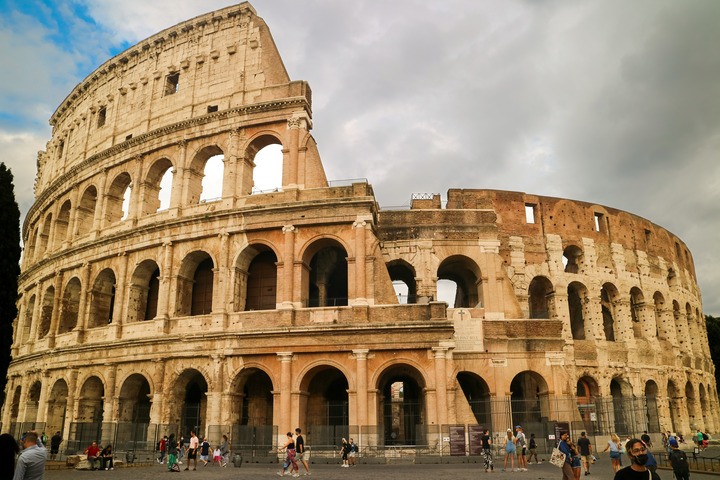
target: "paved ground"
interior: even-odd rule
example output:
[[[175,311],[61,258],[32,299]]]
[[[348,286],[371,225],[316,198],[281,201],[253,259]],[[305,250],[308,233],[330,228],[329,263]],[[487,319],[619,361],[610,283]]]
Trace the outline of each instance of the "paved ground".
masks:
[[[338,465],[310,465],[312,474],[310,478],[338,479],[407,480],[427,479],[450,480],[475,480],[479,477],[525,479],[561,479],[560,470],[547,463],[537,465],[531,464],[528,472],[509,472],[503,473],[496,469],[495,473],[484,473],[482,464],[410,464],[364,465],[348,468],[342,468]],[[279,465],[257,464],[245,464],[240,468],[235,468],[230,465],[226,468],[199,466],[197,471],[168,472],[166,466],[156,464],[150,467],[135,467],[99,472],[66,470],[46,471],[44,479],[49,480],[93,480],[97,479],[114,480],[156,480],[167,477],[181,477],[185,479],[219,480],[249,478],[267,479],[278,478]],[[581,476],[581,479],[610,480],[614,477],[609,458],[606,454],[599,458],[597,463],[591,467],[590,477]],[[718,480],[718,476],[692,473],[690,477],[694,480]],[[658,470],[660,477],[669,480],[673,479],[672,472],[665,470]],[[300,465],[301,475],[305,470]]]

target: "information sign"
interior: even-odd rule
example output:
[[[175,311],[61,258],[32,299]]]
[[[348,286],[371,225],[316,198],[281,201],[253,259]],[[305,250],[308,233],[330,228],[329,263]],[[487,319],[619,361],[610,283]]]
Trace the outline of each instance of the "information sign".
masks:
[[[482,455],[482,443],[481,438],[483,434],[484,427],[480,425],[468,425],[469,449],[469,456],[478,456]]]
[[[451,424],[450,429],[450,456],[465,456],[465,425],[460,425],[456,426]]]

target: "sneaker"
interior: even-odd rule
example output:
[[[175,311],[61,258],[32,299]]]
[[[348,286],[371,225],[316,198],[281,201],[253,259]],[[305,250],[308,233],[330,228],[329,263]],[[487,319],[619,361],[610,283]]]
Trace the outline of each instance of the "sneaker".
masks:
[[[103,469],[107,471],[108,469],[108,467],[105,467],[107,468]]]
[[[281,476],[281,477],[285,474],[281,471],[276,473],[278,474],[277,475]]]
[[[299,473],[295,473],[291,476],[295,477],[299,477],[300,476]]]
[[[310,473],[309,471],[304,474],[304,475],[309,476],[311,475],[311,471]]]
[[[110,470],[114,470],[114,467],[110,467]]]
[[[188,471],[189,469],[189,467],[187,467],[183,470]]]

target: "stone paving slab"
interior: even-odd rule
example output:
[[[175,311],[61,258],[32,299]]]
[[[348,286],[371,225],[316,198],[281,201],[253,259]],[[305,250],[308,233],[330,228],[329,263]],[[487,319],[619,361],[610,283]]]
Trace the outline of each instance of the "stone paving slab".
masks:
[[[547,463],[537,465],[531,464],[527,472],[500,472],[498,468],[494,473],[485,473],[482,464],[410,464],[360,465],[356,467],[342,468],[338,465],[310,465],[312,476],[302,476],[304,469],[300,464],[301,478],[342,479],[402,480],[434,479],[443,480],[475,480],[485,478],[528,480],[561,479],[561,470]],[[148,467],[125,468],[112,471],[46,471],[44,480],[158,480],[176,478],[187,480],[235,480],[248,478],[257,479],[278,479],[279,465],[257,464],[243,464],[242,468],[210,466],[204,467],[200,465],[196,471],[169,472],[165,465],[156,464]],[[582,480],[612,480],[614,476],[609,458],[601,458],[591,469],[591,476],[580,475]],[[720,476],[692,473],[690,477],[694,480],[717,480]],[[660,469],[658,472],[662,480],[672,480],[672,472]],[[291,479],[291,475],[282,478]]]

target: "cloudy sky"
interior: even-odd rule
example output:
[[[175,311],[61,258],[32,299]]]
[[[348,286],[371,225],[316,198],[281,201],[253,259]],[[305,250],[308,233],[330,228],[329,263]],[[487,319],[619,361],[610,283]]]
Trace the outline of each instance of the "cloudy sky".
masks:
[[[686,242],[694,256],[706,314],[720,315],[720,1],[623,0],[575,1],[450,0],[434,1],[255,0],[251,3],[268,24],[291,78],[307,80],[313,88],[315,135],[329,179],[368,178],[382,206],[407,206],[411,193],[446,193],[448,188],[496,188],[584,200],[633,212],[665,227]],[[205,0],[0,0],[0,158],[12,168],[23,215],[32,203],[36,155],[50,137],[49,117],[73,87],[105,60],[158,31],[192,17],[236,2]]]

